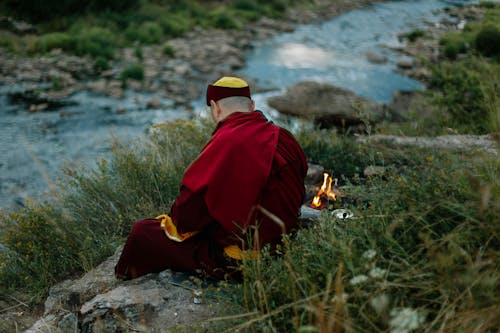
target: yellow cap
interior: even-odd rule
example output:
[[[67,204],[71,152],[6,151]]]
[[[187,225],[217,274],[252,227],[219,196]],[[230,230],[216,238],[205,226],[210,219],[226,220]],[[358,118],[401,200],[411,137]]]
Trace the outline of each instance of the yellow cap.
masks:
[[[213,82],[213,86],[225,87],[232,88],[241,88],[248,87],[248,83],[240,78],[236,77],[222,77],[214,83]]]

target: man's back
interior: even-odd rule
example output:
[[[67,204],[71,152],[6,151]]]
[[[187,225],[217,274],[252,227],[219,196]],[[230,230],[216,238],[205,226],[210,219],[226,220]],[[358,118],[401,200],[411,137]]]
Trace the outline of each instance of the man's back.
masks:
[[[294,227],[297,222],[301,206],[304,200],[305,192],[304,181],[307,171],[307,165],[306,158],[304,153],[290,132],[284,129],[280,129],[278,143],[272,166],[270,177],[262,193],[262,198],[260,202],[260,206],[279,219],[279,222],[261,210],[258,215],[260,218],[259,239],[260,245],[264,245],[268,243],[275,244],[279,243],[281,239],[281,234],[287,232]]]

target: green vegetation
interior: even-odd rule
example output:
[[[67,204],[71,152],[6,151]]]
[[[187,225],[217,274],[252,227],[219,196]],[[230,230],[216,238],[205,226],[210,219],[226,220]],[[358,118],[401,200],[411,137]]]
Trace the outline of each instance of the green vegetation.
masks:
[[[476,49],[483,55],[489,57],[496,56],[500,56],[500,30],[497,26],[491,25],[484,25],[478,33],[476,37],[475,44]]]
[[[341,201],[341,206],[353,210],[355,219],[340,220],[326,213],[306,230],[301,230],[295,236],[286,238],[279,258],[265,255],[258,260],[244,263],[245,278],[243,284],[231,290],[240,305],[244,307],[248,316],[237,324],[231,322],[229,331],[244,327],[254,331],[305,332],[340,332],[344,330],[357,332],[398,331],[402,312],[414,318],[413,328],[426,332],[441,329],[445,331],[494,330],[500,322],[492,312],[499,302],[497,289],[500,285],[499,265],[500,207],[500,183],[497,176],[500,171],[500,163],[494,159],[485,159],[475,164],[463,156],[430,152],[426,150],[407,150],[403,152],[384,151],[387,160],[397,157],[397,163],[387,165],[387,172],[383,179],[377,177],[368,179],[365,185],[349,185],[345,187],[345,196],[368,202],[365,206]],[[398,154],[404,155],[402,166]]]
[[[134,65],[130,65],[123,70],[120,75],[120,80],[125,81],[128,79],[143,80],[144,76],[144,69],[142,65],[138,64],[132,64]]]
[[[500,53],[498,48],[500,44],[499,34],[500,30],[500,3],[483,4],[482,8],[486,8],[485,19],[480,22],[471,22],[460,32],[452,32],[444,35],[441,40],[441,54],[445,57],[437,63],[433,63],[423,60],[431,73],[422,101],[408,112],[406,122],[379,126],[377,130],[384,133],[390,133],[412,135],[438,135],[454,133],[469,134],[482,134],[500,132]]]
[[[198,26],[204,28],[239,29],[247,23],[264,16],[273,17],[282,17],[288,7],[308,4],[309,0],[286,0],[260,1],[235,0],[222,3],[215,1],[187,0],[177,1],[170,0],[160,1],[145,0],[141,1],[135,0],[119,1],[113,0],[84,2],[79,0],[42,2],[37,0],[20,1],[8,0],[0,9],[0,15],[12,15],[21,19],[36,23],[41,35],[13,38],[4,34],[0,35],[0,46],[6,47],[9,51],[27,54],[45,53],[53,49],[61,49],[66,52],[81,55],[87,55],[94,58],[103,57],[109,60],[113,59],[115,49],[138,44],[148,45],[162,43],[171,38],[178,37]]]
[[[47,202],[29,204],[27,208],[15,213],[0,213],[0,242],[9,249],[0,248],[0,294],[8,294],[20,289],[30,296],[26,301],[39,302],[52,284],[69,275],[92,268],[113,252],[130,230],[133,221],[149,216],[155,216],[166,211],[177,194],[183,171],[199,152],[211,132],[206,125],[198,126],[186,121],[177,121],[156,129],[147,142],[138,142],[133,144],[116,142],[113,146],[113,158],[100,162],[96,170],[79,170],[71,167],[64,170],[65,178],[59,191]]]
[[[163,54],[169,57],[174,57],[175,55],[175,50],[172,46],[167,43],[166,42],[163,46],[162,51]]]
[[[433,72],[429,85],[434,93],[434,100],[440,111],[446,111],[439,116],[441,124],[455,129],[459,132],[481,134],[500,131],[500,110],[499,106],[500,94],[500,37],[500,4],[490,4],[482,4],[486,11],[484,20],[468,24],[461,33],[451,33],[444,36],[441,41],[444,55],[451,60],[429,66]],[[458,55],[462,56],[457,60]]]
[[[419,29],[416,29],[412,31],[405,35],[407,39],[411,42],[413,42],[422,37],[425,36],[425,32],[423,30]]]
[[[444,55],[449,59],[456,59],[460,54],[464,54],[470,51],[474,51],[481,55],[488,57],[500,57],[500,7],[499,3],[485,2],[480,5],[486,10],[485,18],[478,22],[468,23],[461,32],[455,32],[447,34],[442,38],[441,43]]]
[[[407,324],[419,331],[484,332],[495,331],[500,325],[496,310],[500,301],[500,160],[474,152],[448,152],[360,143],[349,137],[325,130],[303,129],[295,133],[310,161],[322,165],[342,183],[342,194],[333,207],[353,210],[354,218],[341,221],[326,211],[317,221],[285,238],[277,257],[264,252],[258,260],[242,262],[243,283],[223,286],[221,301],[230,300],[233,309],[245,309],[239,317],[218,318],[207,330],[284,332],[397,331],[406,315]],[[18,212],[0,212],[0,294],[15,294],[22,302],[39,303],[54,282],[90,269],[114,252],[128,234],[134,221],[166,212],[177,194],[182,173],[210,136],[212,124],[178,121],[155,127],[148,138],[135,143],[114,142],[110,160],[102,160],[94,170],[67,167],[59,188],[43,203],[32,202]],[[491,133],[500,131],[500,65],[491,45],[484,42],[496,34],[492,28],[499,21],[498,4],[482,4],[488,10],[485,23],[470,23],[463,32],[446,36],[441,43],[447,60],[428,66],[432,71],[428,92],[420,107],[426,110],[425,115],[415,111],[406,122],[393,125],[389,131],[411,135],[445,134],[450,129],[459,133]],[[36,50],[45,52],[55,48],[95,57],[95,67],[102,69],[108,68],[113,48],[134,41],[138,59],[147,40],[127,35],[145,29],[160,40],[186,32],[194,23],[215,25],[218,17],[227,16],[218,23],[222,28],[233,23],[238,26],[252,17],[251,13],[271,13],[290,1],[269,1],[256,9],[252,1],[232,1],[221,10],[204,3],[186,0],[165,3],[170,15],[175,15],[183,24],[169,26],[159,4],[141,3],[139,19],[130,14],[116,17],[101,25],[101,18],[113,18],[112,12],[103,13],[91,30],[79,22],[67,30],[48,33],[31,42]],[[144,68],[139,64],[126,68],[121,74],[122,80],[143,78]],[[363,168],[371,165],[384,166],[384,176],[362,177]],[[16,49],[15,42],[4,36],[0,45]],[[164,43],[163,52],[171,56],[176,51]],[[445,51],[452,43],[457,51]],[[228,16],[225,10],[241,14]],[[206,7],[210,15],[202,15]]]
[[[352,209],[355,219],[339,220],[327,213],[308,227],[286,238],[278,257],[264,253],[258,261],[243,262],[245,278],[241,284],[225,287],[222,292],[225,299],[230,295],[235,308],[244,308],[249,315],[238,321],[217,322],[217,326],[251,328],[257,331],[320,331],[337,326],[358,331],[377,331],[395,327],[398,313],[405,311],[417,316],[420,330],[433,330],[443,326],[451,332],[461,327],[468,331],[478,328],[494,328],[498,319],[490,313],[498,303],[500,239],[500,163],[497,159],[475,154],[432,152],[426,149],[394,148],[357,143],[350,138],[323,130],[311,130],[297,135],[311,162],[326,161],[325,149],[330,155],[329,166],[341,180],[343,194],[334,206]],[[42,204],[31,203],[25,210],[0,216],[1,229],[0,240],[9,250],[2,252],[0,260],[0,291],[5,294],[21,289],[35,301],[40,301],[50,285],[70,274],[89,269],[111,254],[127,235],[134,221],[166,211],[177,194],[182,172],[199,151],[211,132],[210,125],[181,121],[163,125],[154,129],[149,139],[135,144],[114,143],[112,159],[102,161],[96,170],[65,169],[66,178],[61,188],[50,201]],[[361,179],[350,169],[369,164],[385,165],[384,176]],[[340,162],[351,152],[349,162]]]
[[[468,50],[468,46],[471,45],[472,39],[469,35],[464,35],[461,33],[450,33],[441,39],[441,43],[444,55],[449,59],[456,59],[459,54],[463,54]]]
[[[29,19],[35,22],[47,21],[62,16],[74,15],[75,13],[94,12],[110,10],[113,11],[121,11],[136,7],[140,2],[137,0],[92,0],[88,1],[72,0],[59,1],[53,0],[46,1],[32,0],[25,0],[21,1],[11,0],[6,0],[4,5],[9,12]]]
[[[341,177],[351,178],[361,174],[368,165],[378,164],[383,165],[383,160],[381,156],[377,155],[373,155],[374,151],[368,146],[358,144],[349,137],[332,135],[329,130],[316,130],[314,131],[303,129],[295,135],[300,142],[303,149],[308,152],[308,157],[315,163],[323,166],[331,173]]]

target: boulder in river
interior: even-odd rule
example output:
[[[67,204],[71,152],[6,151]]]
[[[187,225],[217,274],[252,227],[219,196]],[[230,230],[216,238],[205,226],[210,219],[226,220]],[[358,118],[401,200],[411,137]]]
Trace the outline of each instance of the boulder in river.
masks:
[[[344,128],[362,125],[368,120],[371,123],[379,122],[382,118],[384,109],[383,105],[356,95],[350,91],[329,84],[309,81],[304,81],[288,87],[286,94],[279,96],[275,96],[268,99],[268,104],[277,110],[281,113],[314,120],[314,122],[323,128],[328,128],[334,126]]]
[[[69,101],[66,99],[72,92],[69,90],[63,90],[59,92],[47,92],[39,88],[36,87],[30,88],[12,91],[7,93],[7,97],[10,103],[17,104],[23,104],[29,107],[29,111],[55,110],[65,106],[74,105],[74,103]]]

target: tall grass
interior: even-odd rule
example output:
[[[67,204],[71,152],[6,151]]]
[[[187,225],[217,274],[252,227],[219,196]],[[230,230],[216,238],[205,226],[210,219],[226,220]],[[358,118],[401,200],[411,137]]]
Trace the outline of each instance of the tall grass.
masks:
[[[232,288],[230,293],[238,295],[237,300],[246,310],[246,317],[237,323],[232,322],[224,328],[229,332],[239,329],[252,332],[405,332],[415,331],[424,332],[493,332],[499,327],[500,321],[495,312],[500,301],[497,290],[500,286],[500,182],[497,177],[500,171],[500,162],[496,159],[482,157],[476,160],[456,155],[418,150],[405,151],[413,156],[407,165],[389,168],[384,178],[372,178],[363,186],[351,185],[344,188],[345,196],[358,198],[370,203],[364,208],[344,202],[343,206],[354,211],[354,218],[346,220],[338,219],[326,212],[308,228],[286,237],[279,258],[265,253],[259,260],[243,262],[245,278],[242,287]],[[213,321],[219,326],[225,318],[218,318]]]
[[[398,124],[382,124],[376,129],[382,132],[391,132],[399,135],[403,133],[407,135],[438,135],[454,133],[465,134],[482,134],[499,132],[500,107],[498,101],[500,97],[500,67],[498,49],[500,41],[500,4],[485,2],[479,6],[485,9],[484,18],[480,21],[468,23],[463,30],[458,32],[454,31],[446,34],[441,38],[440,54],[442,59],[437,64],[423,58],[424,65],[429,69],[431,75],[427,82],[427,90],[422,95],[421,101],[405,113],[406,121]]]
[[[113,252],[129,232],[133,222],[139,219],[156,216],[167,211],[178,192],[181,177],[186,167],[195,157],[210,134],[208,122],[200,126],[188,121],[177,121],[154,128],[148,139],[131,142],[115,142],[112,147],[113,153],[109,160],[102,160],[95,169],[90,170],[69,166],[63,170],[65,175],[58,190],[44,202],[32,202],[23,210],[11,213],[5,212],[0,214],[0,287],[0,293],[7,294],[16,290],[25,292],[27,298],[34,302],[40,301],[50,286],[64,277],[92,268]]]
[[[239,313],[212,319],[206,330],[215,332],[236,330],[258,332],[364,332],[455,331],[488,332],[499,325],[498,317],[492,314],[500,301],[497,291],[500,286],[500,161],[483,155],[451,153],[411,148],[393,148],[360,144],[321,129],[297,134],[310,161],[328,161],[324,150],[331,153],[331,167],[342,176],[342,194],[336,206],[354,211],[354,218],[338,219],[326,211],[304,228],[286,236],[276,255],[263,252],[259,259],[242,262],[243,282],[228,285],[217,293]],[[177,194],[180,180],[185,168],[196,156],[210,135],[209,122],[199,125],[189,121],[180,121],[156,127],[146,140],[125,143],[115,142],[112,157],[99,163],[97,169],[89,170],[68,166],[60,189],[46,203],[31,203],[24,211],[0,214],[0,242],[3,246],[0,256],[0,292],[7,294],[19,289],[25,292],[25,300],[40,301],[50,285],[66,276],[89,269],[111,254],[124,240],[135,220],[153,216],[166,211]],[[385,165],[385,175],[365,178],[348,170],[358,163]],[[339,162],[349,153],[353,154],[348,163]]]
[[[445,125],[453,128],[462,133],[483,134],[498,131],[498,124],[495,120],[499,111],[498,107],[500,75],[500,65],[482,58],[471,57],[457,62],[443,62],[432,67],[433,73],[429,86],[433,91],[435,104],[445,113],[438,116]]]

